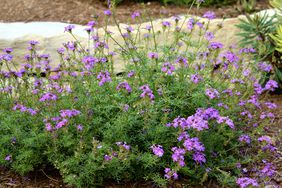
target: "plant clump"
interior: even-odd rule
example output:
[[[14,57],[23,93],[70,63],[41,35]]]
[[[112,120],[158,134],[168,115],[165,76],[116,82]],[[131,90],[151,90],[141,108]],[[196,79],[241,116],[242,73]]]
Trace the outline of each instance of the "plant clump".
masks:
[[[176,17],[162,22],[162,31],[158,33],[152,21],[145,26],[141,25],[143,13],[133,12],[132,20],[139,24],[122,28],[116,21],[114,9],[105,10],[105,22],[112,18],[116,23],[122,42],[115,40],[112,32],[105,25],[103,34],[96,27],[95,20],[88,23],[86,31],[89,35],[89,45],[84,47],[78,40],[70,41],[57,51],[62,61],[54,67],[50,65],[50,55],[37,53],[38,41],[30,41],[28,51],[20,68],[16,66],[13,60],[13,48],[4,49],[0,57],[0,134],[0,164],[23,174],[46,165],[51,165],[58,169],[66,183],[78,187],[96,186],[107,181],[123,182],[144,180],[153,182],[159,186],[166,186],[177,180],[187,185],[198,185],[215,178],[221,185],[233,187],[237,184],[241,187],[266,185],[275,172],[275,166],[268,161],[269,157],[276,155],[275,139],[266,134],[264,127],[272,123],[274,118],[273,110],[278,107],[266,99],[266,95],[278,87],[277,82],[270,79],[263,87],[259,82],[259,77],[265,73],[267,65],[259,65],[245,60],[252,58],[256,50],[248,47],[244,48],[227,47],[213,38],[217,30],[209,31],[209,25],[215,14],[211,12],[205,14],[206,20],[201,20],[195,17]],[[246,176],[246,168],[255,173],[265,175],[264,180]],[[266,161],[264,169],[249,168],[262,160]],[[125,63],[124,71],[120,73],[115,72],[116,63]],[[64,31],[74,36],[74,26],[67,26]],[[110,48],[109,41],[114,41],[115,46]]]

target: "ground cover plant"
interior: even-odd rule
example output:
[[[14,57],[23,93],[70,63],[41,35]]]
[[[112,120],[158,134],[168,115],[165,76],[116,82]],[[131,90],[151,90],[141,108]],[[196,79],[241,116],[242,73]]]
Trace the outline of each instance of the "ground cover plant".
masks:
[[[132,21],[139,24],[122,28],[116,21],[113,3],[105,13],[104,35],[97,31],[96,21],[89,21],[86,30],[89,35],[89,45],[83,46],[75,37],[72,31],[76,28],[72,25],[65,28],[65,32],[73,36],[75,40],[66,43],[58,51],[62,61],[55,67],[50,66],[50,58],[48,54],[38,54],[38,41],[29,41],[28,50],[20,69],[13,63],[13,49],[6,47],[0,57],[1,79],[0,92],[0,147],[0,164],[18,172],[24,174],[42,166],[51,165],[58,169],[66,182],[77,187],[91,187],[98,186],[107,181],[123,182],[144,180],[153,182],[157,185],[163,187],[179,180],[188,186],[201,184],[213,178],[225,186],[255,187],[267,185],[275,173],[275,167],[271,162],[269,156],[276,156],[275,140],[265,133],[264,127],[272,123],[274,116],[272,112],[277,106],[265,99],[269,92],[278,87],[277,82],[270,79],[263,87],[259,83],[259,79],[272,65],[258,66],[250,60],[256,50],[248,47],[238,49],[234,46],[224,48],[223,44],[214,40],[214,35],[218,30],[209,31],[209,23],[217,16],[212,12],[207,12],[204,16],[205,20],[194,17],[175,17],[170,20],[161,20],[162,32],[157,32],[154,24],[150,21],[144,28],[141,24],[144,13],[134,12],[131,17]],[[117,41],[107,26],[109,19],[113,19],[116,23],[123,41]],[[253,165],[252,173],[264,177],[259,179],[247,176],[245,168]],[[124,72],[115,72],[115,63],[125,63]],[[263,159],[265,165],[261,169],[254,166]],[[115,48],[109,47],[109,41],[115,41]],[[192,4],[199,5],[203,1],[196,1]]]

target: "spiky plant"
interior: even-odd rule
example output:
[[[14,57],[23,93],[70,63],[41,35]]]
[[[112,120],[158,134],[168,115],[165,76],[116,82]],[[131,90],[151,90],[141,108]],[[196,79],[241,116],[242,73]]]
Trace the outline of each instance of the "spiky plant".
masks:
[[[272,78],[279,82],[281,89],[282,87],[282,63],[281,59],[282,51],[282,25],[281,27],[282,19],[282,0],[270,0],[270,4],[276,9],[276,15],[270,16],[265,12],[264,14],[246,15],[246,19],[240,19],[240,24],[236,25],[241,31],[237,34],[242,38],[240,44],[243,46],[250,46],[256,49],[257,53],[255,54],[255,58],[261,61],[267,62],[271,64],[273,68],[272,72],[266,75],[262,75],[261,82],[263,84],[271,78]]]

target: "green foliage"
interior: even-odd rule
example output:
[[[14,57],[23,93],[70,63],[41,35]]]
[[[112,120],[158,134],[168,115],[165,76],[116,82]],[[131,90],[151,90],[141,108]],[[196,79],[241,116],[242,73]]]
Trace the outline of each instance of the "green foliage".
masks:
[[[262,15],[256,14],[251,16],[246,14],[246,19],[240,19],[240,23],[236,26],[242,31],[237,35],[242,38],[240,42],[241,46],[251,46],[256,49],[257,53],[255,58],[263,61],[267,62],[272,65],[273,69],[272,73],[267,75],[262,75],[261,82],[264,84],[270,79],[272,78],[279,82],[280,86],[282,83],[282,76],[281,72],[282,68],[281,59],[281,44],[280,39],[279,28],[281,23],[281,12],[282,0],[274,0],[269,3],[275,8],[277,8],[277,12],[274,16],[269,16],[266,12]]]

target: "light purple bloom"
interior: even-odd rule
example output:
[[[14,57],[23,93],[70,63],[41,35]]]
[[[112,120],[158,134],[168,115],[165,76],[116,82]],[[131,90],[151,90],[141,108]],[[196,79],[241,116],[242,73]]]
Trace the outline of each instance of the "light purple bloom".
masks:
[[[207,91],[205,92],[207,96],[211,99],[218,98],[219,97],[219,93],[216,89],[210,88],[205,90]]]
[[[149,97],[151,101],[154,101],[155,97],[152,90],[151,90],[147,84],[142,86],[140,88],[138,88],[144,92],[141,94],[140,95],[141,98],[145,98],[147,95]]]
[[[65,110],[60,110],[60,116],[64,118],[65,117],[70,117],[68,118],[73,117],[79,115],[81,112],[79,110],[73,109],[71,110],[67,109]]]
[[[6,156],[5,159],[6,161],[10,161],[12,158],[12,156],[10,155]]]
[[[219,49],[223,48],[223,44],[219,42],[211,42],[208,46],[209,49]]]
[[[197,74],[193,74],[190,76],[190,80],[194,83],[196,84],[199,83],[202,79],[202,77]]]
[[[131,18],[134,19],[141,16],[140,12],[138,11],[136,11],[132,13]]]
[[[158,59],[158,53],[154,52],[149,52],[148,55],[149,58],[154,59]]]
[[[270,80],[266,83],[265,88],[267,90],[274,91],[275,88],[278,88],[278,83],[277,82],[273,80]]]
[[[70,32],[70,34],[75,27],[74,25],[68,25],[67,27],[66,25],[64,32]]]
[[[240,142],[244,142],[248,144],[252,143],[251,142],[251,140],[250,136],[249,136],[245,134],[244,134],[240,136],[239,139]]]
[[[120,82],[116,88],[117,91],[118,89],[118,91],[122,89],[128,90],[126,91],[129,93],[133,92],[132,91],[132,90],[129,84],[127,83],[129,82],[121,82],[121,84]]]
[[[175,68],[173,65],[168,62],[165,62],[163,65],[162,69],[161,67],[162,72],[167,73],[165,74],[170,75],[174,72]]]
[[[162,157],[164,153],[164,151],[161,145],[154,145],[152,146],[151,147],[151,148],[154,154],[159,157]]]
[[[111,11],[110,10],[106,10],[105,9],[104,14],[108,16],[112,15]]]
[[[206,18],[210,20],[217,18],[216,17],[215,13],[211,11],[207,11],[203,16],[203,18]]]
[[[251,186],[256,187],[258,187],[258,184],[256,180],[251,178],[245,177],[241,178],[238,178],[236,182],[238,186],[239,184],[240,188],[246,188],[251,185]]]
[[[107,71],[102,71],[98,74],[97,78],[99,81],[99,86],[103,86],[106,82],[112,82],[112,80],[110,76],[110,73]]]

